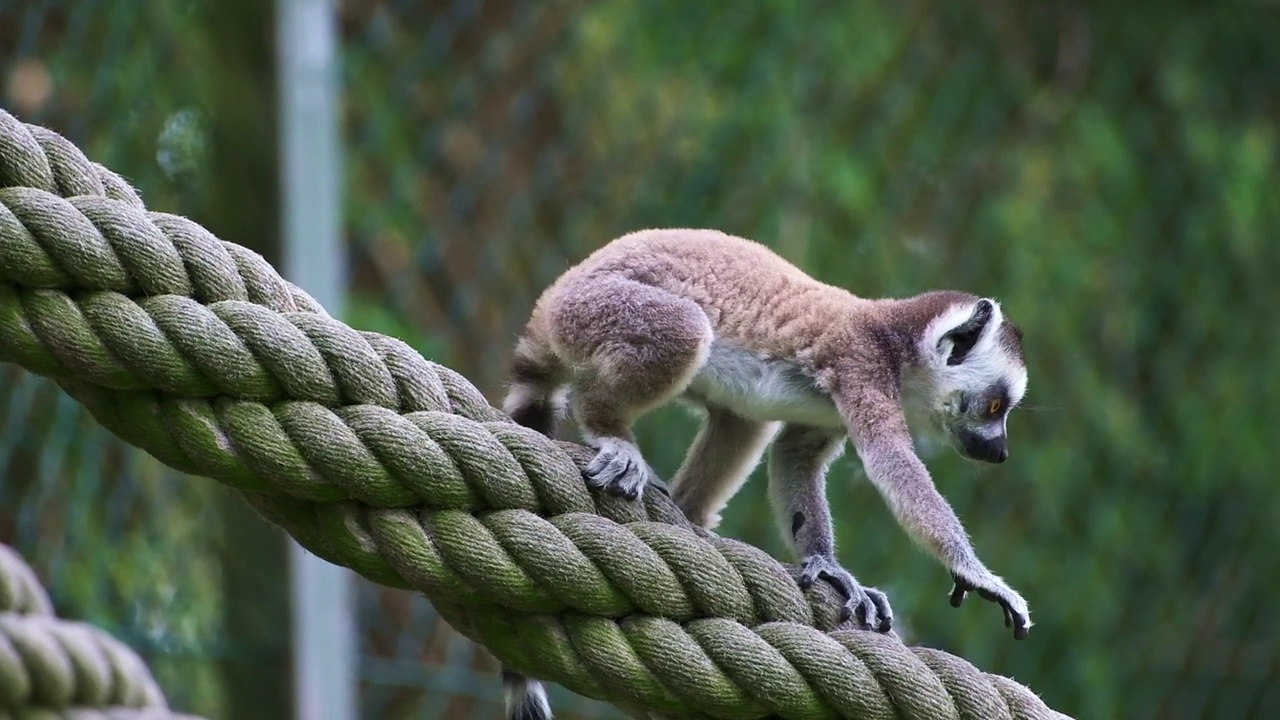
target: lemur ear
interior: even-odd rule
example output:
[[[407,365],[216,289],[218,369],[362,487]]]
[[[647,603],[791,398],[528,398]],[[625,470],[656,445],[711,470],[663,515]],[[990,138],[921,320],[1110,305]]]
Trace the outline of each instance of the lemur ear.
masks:
[[[985,328],[994,315],[994,306],[989,299],[981,299],[975,304],[972,314],[962,323],[944,334],[939,342],[939,350],[943,340],[949,340],[952,344],[951,350],[946,360],[946,365],[953,366],[962,363],[981,337]]]

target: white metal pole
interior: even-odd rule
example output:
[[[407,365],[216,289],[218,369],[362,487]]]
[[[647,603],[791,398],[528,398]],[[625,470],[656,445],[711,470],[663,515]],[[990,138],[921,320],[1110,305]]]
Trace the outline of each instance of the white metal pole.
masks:
[[[336,16],[335,0],[277,0],[277,35],[283,235],[283,274],[311,294],[332,314],[340,317],[347,283],[341,232],[341,157],[337,110]],[[354,589],[351,572],[307,553],[294,541],[290,545],[293,668],[296,717],[300,720],[354,720],[357,716],[357,653]]]

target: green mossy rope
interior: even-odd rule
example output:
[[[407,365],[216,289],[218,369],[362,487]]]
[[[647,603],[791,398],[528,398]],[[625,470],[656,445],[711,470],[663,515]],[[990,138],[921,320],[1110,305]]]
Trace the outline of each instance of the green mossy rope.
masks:
[[[114,718],[120,720],[173,720],[192,717],[169,712],[166,701],[141,658],[124,644],[95,627],[54,617],[48,596],[29,566],[9,547],[0,545],[0,718]]]
[[[896,639],[836,625],[838,598],[825,584],[803,593],[794,582],[796,570],[747,545],[692,528],[665,495],[652,487],[635,503],[589,492],[580,478],[589,450],[549,439],[512,423],[459,374],[424,359],[401,341],[351,328],[325,314],[312,298],[283,279],[260,257],[180,217],[148,211],[123,179],[87,159],[64,137],[0,114],[0,359],[55,379],[109,430],[175,468],[228,484],[311,551],[377,582],[423,592],[455,627],[515,669],[617,705],[635,716],[714,718],[1061,718],[1025,687],[937,650],[907,647]]]

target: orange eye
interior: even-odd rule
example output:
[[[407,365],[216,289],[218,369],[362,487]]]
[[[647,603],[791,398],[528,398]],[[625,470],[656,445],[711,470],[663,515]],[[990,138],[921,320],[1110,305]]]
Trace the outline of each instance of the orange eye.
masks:
[[[1002,401],[1000,398],[996,398],[989,401],[987,408],[987,413],[990,415],[994,415],[999,412],[1002,406]]]

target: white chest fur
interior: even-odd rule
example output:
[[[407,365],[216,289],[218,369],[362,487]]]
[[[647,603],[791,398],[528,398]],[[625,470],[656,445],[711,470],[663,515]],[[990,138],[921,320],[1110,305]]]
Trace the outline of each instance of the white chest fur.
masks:
[[[706,361],[689,384],[689,391],[702,400],[725,408],[746,418],[768,422],[777,421],[827,427],[838,427],[842,424],[833,402],[816,387],[812,378],[795,362],[783,359],[767,358],[756,352],[727,343],[714,341]]]

